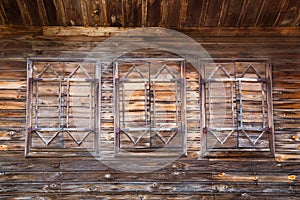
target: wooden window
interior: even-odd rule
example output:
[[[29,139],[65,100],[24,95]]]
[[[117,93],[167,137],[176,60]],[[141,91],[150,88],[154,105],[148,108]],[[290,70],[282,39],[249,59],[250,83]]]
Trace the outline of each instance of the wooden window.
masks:
[[[185,98],[184,63],[184,59],[159,59],[155,60],[147,59],[124,59],[114,62],[114,83],[115,87],[114,91],[115,101],[114,103],[115,107],[115,123],[116,143],[115,153],[126,152],[130,151],[135,152],[141,152],[166,149],[171,150],[185,151]]]
[[[202,76],[201,83],[202,107],[202,147],[203,155],[224,155],[228,156],[232,155],[242,155],[238,153],[236,154],[232,152],[242,152],[244,156],[246,151],[250,155],[254,155],[257,151],[261,156],[263,151],[267,154],[274,154],[274,141],[272,103],[272,89],[271,66],[267,60],[236,60],[232,61],[224,60],[216,60],[212,62],[203,61],[201,65],[201,72]]]
[[[66,155],[84,155],[84,152],[92,151],[99,152],[98,119],[98,74],[98,63],[91,61],[80,62],[74,61],[47,59],[45,60],[39,59],[28,60],[28,69],[27,82],[28,86],[27,93],[27,131],[26,156],[41,155],[49,156],[63,152]]]

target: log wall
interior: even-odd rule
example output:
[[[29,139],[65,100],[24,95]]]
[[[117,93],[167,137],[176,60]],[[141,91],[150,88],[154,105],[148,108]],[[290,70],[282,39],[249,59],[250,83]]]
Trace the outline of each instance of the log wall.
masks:
[[[189,151],[187,156],[183,156],[163,169],[149,173],[127,173],[111,169],[92,157],[78,157],[24,158],[26,115],[26,58],[31,56],[52,57],[84,57],[107,37],[61,36],[45,36],[37,29],[0,35],[0,152],[0,197],[6,199],[20,198],[25,199],[136,199],[276,199],[298,199],[300,195],[300,102],[300,55],[300,37],[230,37],[212,37],[201,37],[196,34],[190,34],[193,38],[202,44],[212,58],[270,58],[272,62],[274,119],[275,133],[275,158],[254,157],[200,158],[197,148],[200,144],[196,142],[194,151]]]

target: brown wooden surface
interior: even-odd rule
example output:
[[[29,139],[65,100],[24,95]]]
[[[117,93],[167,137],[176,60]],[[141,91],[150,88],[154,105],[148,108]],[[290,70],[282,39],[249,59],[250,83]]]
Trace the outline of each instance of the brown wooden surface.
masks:
[[[45,1],[37,0],[2,0],[0,3],[0,25],[9,25],[62,25],[66,26],[123,27],[157,26],[170,27],[234,27],[288,26],[295,27],[299,26],[300,18],[299,16],[300,2],[296,0],[229,0],[142,0],[78,0],[74,1],[68,0],[49,0]]]
[[[241,153],[236,153],[237,157],[207,158],[199,158],[200,144],[199,131],[191,129],[187,132],[196,136],[194,141],[190,141],[187,155],[160,170],[144,174],[123,172],[112,169],[90,156],[39,158],[24,158],[25,141],[26,105],[26,58],[30,56],[55,57],[84,57],[106,37],[60,36],[48,36],[42,35],[41,29],[32,28],[27,30],[14,31],[15,35],[11,35],[11,29],[5,29],[0,36],[0,170],[0,197],[10,199],[22,198],[27,199],[37,198],[62,199],[200,199],[298,199],[300,195],[299,187],[300,179],[300,133],[300,91],[299,70],[300,64],[299,37],[265,37],[261,36],[241,37],[228,36],[208,37],[202,37],[194,32],[190,35],[202,44],[213,58],[270,58],[272,62],[274,118],[275,132],[275,158],[257,157],[246,157]],[[103,116],[101,126],[106,132],[100,137],[107,141],[106,146],[109,151],[113,151],[114,133],[109,127],[113,127],[112,113],[108,111]],[[102,81],[102,105],[112,106],[112,70],[105,72],[106,76]],[[192,70],[187,70],[191,90],[198,88],[197,75]],[[199,126],[199,122],[191,120],[190,127]],[[167,44],[174,42],[171,38],[161,42]],[[150,1],[148,7],[155,5],[155,1]],[[187,98],[191,98],[190,94],[187,89]],[[189,109],[199,109],[196,105]],[[191,115],[196,115],[195,111],[190,111]],[[4,6],[10,5],[8,0]],[[191,17],[189,23],[194,23]],[[49,20],[50,25],[54,21]]]

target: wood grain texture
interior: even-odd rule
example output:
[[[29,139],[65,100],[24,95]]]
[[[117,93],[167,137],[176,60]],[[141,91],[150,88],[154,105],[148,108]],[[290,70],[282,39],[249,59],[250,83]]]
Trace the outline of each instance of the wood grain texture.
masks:
[[[15,0],[11,1],[9,0],[5,0],[1,2],[5,13],[6,18],[7,16],[8,24],[13,24],[18,25],[23,24],[22,15],[21,17],[21,12],[16,1]]]
[[[181,1],[135,0],[115,0],[111,1],[105,0],[82,0],[74,1],[46,0],[48,1],[36,0],[32,1],[26,0],[11,0],[13,1],[2,0],[3,8],[0,13],[1,25],[9,24],[14,25],[42,25],[87,26],[97,27],[101,26],[132,27],[150,27],[159,25],[167,28],[172,27],[180,28],[187,27],[256,27],[262,25],[270,27],[275,26],[283,26],[296,27],[299,22],[299,1],[291,0],[280,0],[276,1],[268,0],[259,0],[255,1],[241,0],[214,0],[210,1],[202,0],[197,1],[193,0]]]
[[[3,6],[2,2],[0,2],[0,14],[1,24],[5,25],[8,24],[8,20]]]
[[[27,6],[23,0],[17,0],[17,3],[20,10],[23,21],[23,24],[28,25],[33,25],[33,23],[30,15]]]
[[[182,157],[159,170],[148,173],[127,173],[110,168],[91,156],[59,157],[43,158],[39,157],[31,158],[24,158],[26,117],[26,57],[33,56],[64,58],[71,56],[85,58],[93,48],[108,37],[101,35],[90,37],[81,35],[72,34],[67,37],[55,34],[43,35],[41,28],[34,27],[20,30],[10,27],[1,27],[0,44],[0,178],[0,198],[17,199],[47,198],[53,199],[192,199],[298,199],[300,195],[299,187],[300,159],[299,136],[300,118],[299,43],[298,28],[289,33],[284,29],[267,32],[261,30],[250,36],[249,30],[237,30],[230,32],[225,31],[220,33],[216,30],[209,34],[185,29],[182,31],[197,40],[209,53],[214,58],[270,58],[272,62],[274,117],[276,158],[256,157],[246,157],[242,154],[237,154],[238,157],[226,157],[202,158],[198,156],[201,148],[198,126],[200,122],[192,119],[188,122],[188,138],[190,142],[187,155]],[[103,72],[101,99],[102,114],[101,126],[103,133],[100,137],[102,146],[108,152],[112,152],[114,143],[112,102],[112,88],[113,70]],[[198,96],[189,92],[199,89],[199,75],[189,68],[186,73],[189,78],[187,83],[188,117],[197,115]],[[156,51],[133,52],[132,55],[166,56]],[[178,42],[171,38],[165,38],[160,44],[168,45]],[[186,23],[199,23],[192,20],[187,17]],[[113,49],[103,49],[98,51],[108,52]],[[291,38],[283,35],[292,34]],[[137,37],[136,42],[143,41]],[[108,27],[107,32],[113,32]]]
[[[234,36],[294,36],[296,37],[300,35],[298,27],[292,28],[258,28],[260,27],[254,28],[232,28],[228,27],[220,28],[216,28],[204,27],[200,28],[186,27],[188,28],[174,29],[181,32],[189,34],[191,36]],[[115,27],[73,27],[51,26],[42,27],[44,35],[49,36],[95,36],[99,37],[104,36],[112,36],[123,31],[129,30],[140,29],[136,27],[131,28]],[[4,31],[7,27],[3,27]],[[143,34],[142,32],[138,34]],[[157,33],[152,33],[159,35]]]

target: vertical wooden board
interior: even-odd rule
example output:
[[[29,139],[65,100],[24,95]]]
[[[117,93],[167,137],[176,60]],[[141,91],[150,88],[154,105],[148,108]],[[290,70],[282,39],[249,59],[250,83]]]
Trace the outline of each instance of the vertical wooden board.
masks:
[[[18,6],[23,20],[23,24],[28,25],[32,25],[32,23],[31,16],[30,16],[28,8],[25,2],[26,1],[21,0],[17,0]]]
[[[187,27],[193,26],[197,26],[199,25],[200,13],[202,8],[203,2],[203,0],[189,0],[188,3],[187,9],[187,13],[185,25]]]
[[[90,1],[85,1],[86,5],[87,15],[88,21],[88,25],[93,26],[100,26],[104,25],[105,27],[104,20],[105,22],[103,15],[104,17],[104,13],[103,6],[107,6],[105,4],[101,4],[101,0],[88,0]],[[106,16],[105,17],[106,19]]]
[[[66,26],[67,24],[67,20],[66,16],[65,5],[63,0],[53,0],[54,5],[57,18],[57,22],[55,22],[59,25],[61,25]]]
[[[142,16],[142,0],[127,0],[125,4],[125,18],[124,25],[126,26],[133,27],[137,26],[141,26]]]
[[[5,11],[6,15],[8,19],[9,24],[15,25],[19,25],[23,24],[22,16],[17,3],[16,0],[2,0],[3,7]]]
[[[295,20],[297,20],[300,12],[300,5],[299,1],[291,0],[287,0],[286,5],[287,3],[287,5],[286,9],[282,10],[281,16],[280,17],[278,23],[279,26],[288,26],[293,25]]]
[[[49,22],[46,9],[44,3],[44,1],[42,0],[36,0],[38,13],[39,15],[40,25],[49,25]]]
[[[161,16],[160,1],[161,0],[148,0],[147,14],[148,16],[147,22],[147,26],[154,27],[154,26],[158,26],[160,21]]]
[[[109,0],[111,1],[106,1],[107,18],[110,26],[115,27],[120,27],[124,25],[123,8],[124,4],[122,0]]]
[[[82,18],[82,24],[83,26],[87,26],[89,25],[88,14],[90,13],[87,8],[87,1],[82,1],[84,0],[80,1],[80,6]]]
[[[228,0],[229,2],[228,9],[226,13],[225,14],[224,24],[223,25],[228,27],[229,26],[236,26],[236,25],[238,21],[241,10],[242,9],[243,1]]]
[[[222,7],[223,1],[224,0],[211,0],[210,2],[209,0],[208,8],[206,13],[204,13],[204,26],[218,26],[218,22],[220,15]]]
[[[54,26],[54,25],[58,25],[57,21],[57,17],[55,7],[53,1],[54,0],[44,0],[44,3],[46,11],[48,17],[49,25]]]
[[[82,21],[82,16],[81,9],[80,0],[79,1],[69,0],[64,0],[63,3],[64,3],[64,7],[66,15],[67,24],[73,26],[79,26],[83,24]]]
[[[257,25],[266,26],[272,26],[274,23],[278,14],[280,11],[281,6],[284,1],[285,0],[279,0],[279,3],[278,1],[270,0],[265,0],[266,2],[266,6],[267,8],[263,14],[262,12],[262,19],[260,23]]]
[[[244,19],[241,23],[240,26],[254,26],[258,15],[260,11],[263,1],[264,0],[257,0],[253,1],[249,1],[249,3],[246,9],[245,16],[244,14]]]
[[[28,13],[29,14],[31,19],[32,25],[39,25],[41,24],[41,20],[40,20],[37,2],[36,0],[23,0],[27,7]]]
[[[181,3],[180,4],[177,0],[173,0],[171,1],[167,1],[169,2],[168,11],[168,18],[167,23],[169,27],[176,27],[180,25],[180,21]]]

